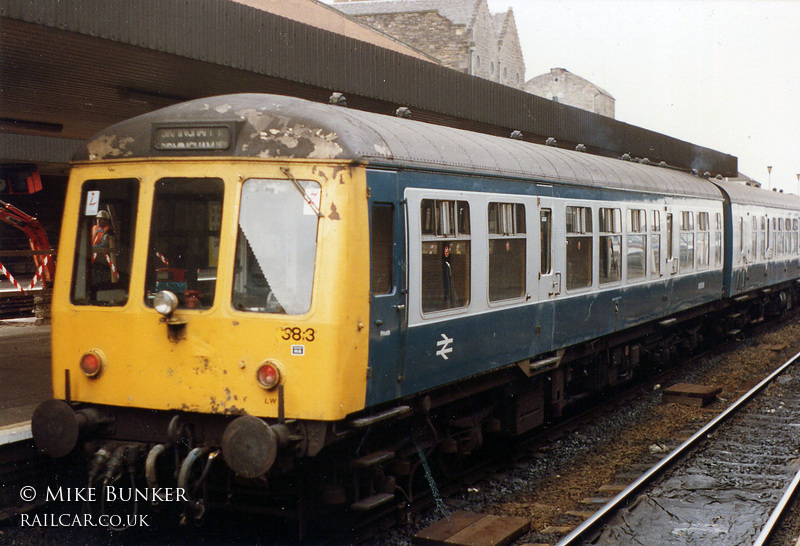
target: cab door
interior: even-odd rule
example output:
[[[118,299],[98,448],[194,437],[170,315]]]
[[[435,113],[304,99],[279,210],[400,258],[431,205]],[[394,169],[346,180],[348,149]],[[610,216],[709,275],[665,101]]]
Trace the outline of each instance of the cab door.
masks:
[[[406,228],[404,203],[401,198],[402,192],[398,190],[396,173],[391,171],[368,170],[367,179],[369,193],[370,251],[370,294],[369,371],[366,404],[370,405],[399,397],[403,375],[404,342],[407,328],[406,249]]]

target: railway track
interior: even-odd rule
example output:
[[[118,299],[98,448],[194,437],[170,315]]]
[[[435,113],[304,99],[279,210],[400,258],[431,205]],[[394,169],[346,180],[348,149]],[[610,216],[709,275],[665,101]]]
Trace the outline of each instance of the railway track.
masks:
[[[29,295],[4,293],[0,295],[0,319],[5,319],[18,318],[32,316],[34,311],[34,295]]]
[[[559,542],[559,546],[571,546],[581,544],[765,544],[774,531],[800,480],[799,466],[800,444],[797,434],[800,417],[800,370],[798,353],[668,455]]]

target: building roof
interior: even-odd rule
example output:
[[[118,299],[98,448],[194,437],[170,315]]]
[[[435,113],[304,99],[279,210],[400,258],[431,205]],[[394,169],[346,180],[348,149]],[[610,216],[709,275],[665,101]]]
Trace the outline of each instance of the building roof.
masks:
[[[474,22],[477,6],[480,0],[360,0],[349,2],[335,2],[332,6],[351,16],[383,14],[406,13],[428,11],[436,11],[441,15],[457,25],[471,26]]]
[[[526,82],[526,85],[530,83],[543,83],[550,82],[554,76],[559,76],[563,75],[564,77],[583,82],[587,86],[591,86],[600,93],[614,100],[614,97],[607,91],[586,79],[572,73],[568,70],[563,68],[551,68],[550,72],[532,78]]]

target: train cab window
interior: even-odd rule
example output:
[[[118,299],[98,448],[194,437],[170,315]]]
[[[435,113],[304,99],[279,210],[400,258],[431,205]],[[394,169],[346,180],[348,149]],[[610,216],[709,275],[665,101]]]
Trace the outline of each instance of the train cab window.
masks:
[[[469,204],[464,201],[423,199],[421,203],[422,261],[422,311],[426,313],[469,306],[470,301],[471,265],[471,240],[469,210]]]
[[[128,302],[139,187],[139,181],[134,179],[87,180],[83,186],[70,300],[76,305],[121,306]]]
[[[151,224],[145,290],[145,303],[152,307],[155,294],[162,290],[169,290],[178,297],[180,308],[209,308],[213,303],[216,285],[216,273],[219,247],[224,184],[220,178],[166,178],[156,181]]]
[[[317,182],[301,180],[297,181],[269,179],[248,179],[242,184],[233,282],[232,304],[235,309],[248,312],[299,315],[308,312],[311,306],[316,254],[321,188]]]
[[[552,209],[540,209],[540,274],[547,275],[552,272]]]
[[[651,218],[650,253],[651,259],[651,276],[656,277],[660,276],[661,256],[661,218],[660,211],[652,211]]]
[[[767,225],[768,225],[766,217],[761,217],[760,221],[759,238],[759,256],[761,260],[765,260],[766,256],[768,242],[767,231]]]
[[[371,268],[371,290],[373,294],[388,294],[392,292],[393,286],[393,247],[394,243],[393,230],[394,224],[393,220],[394,214],[394,208],[392,204],[386,203],[374,203],[371,208],[371,242],[370,246]]]
[[[710,233],[709,216],[707,212],[700,212],[697,216],[696,253],[697,263],[697,267],[701,269],[708,267],[709,263],[710,243]]]
[[[757,217],[753,216],[751,222],[751,246],[749,254],[751,260],[755,260],[757,258],[758,248],[758,221]]]
[[[519,298],[525,295],[526,289],[526,229],[525,208],[524,204],[500,203],[489,203],[488,208],[489,266],[489,301],[498,301]]]
[[[621,261],[621,243],[622,239],[621,234],[621,214],[620,209],[600,208],[599,213],[600,235],[599,239],[600,247],[599,265],[600,269],[599,276],[599,283],[606,284],[620,281],[622,272]]]
[[[567,206],[565,211],[566,227],[567,260],[566,267],[566,289],[570,291],[590,287],[593,281],[592,274],[593,239],[592,232],[592,209],[588,207]]]
[[[681,272],[693,270],[694,266],[695,239],[694,228],[694,213],[691,211],[681,211],[681,218],[679,248],[679,269]]]
[[[715,260],[714,265],[718,266],[722,264],[722,252],[723,236],[722,217],[721,213],[716,213],[715,216],[716,219],[715,224],[715,235],[714,250]],[[752,252],[754,257],[755,255],[757,246],[756,245],[756,235],[757,231],[756,226],[756,219],[753,217],[753,241]]]
[[[626,238],[626,259],[627,277],[628,281],[642,278],[646,275],[647,231],[646,211],[639,209],[633,209],[628,211],[629,215],[628,220],[628,234]]]

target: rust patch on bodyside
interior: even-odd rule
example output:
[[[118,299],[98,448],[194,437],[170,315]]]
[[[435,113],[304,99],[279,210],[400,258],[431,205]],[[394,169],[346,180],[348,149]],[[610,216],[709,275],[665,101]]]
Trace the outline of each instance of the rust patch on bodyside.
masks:
[[[135,139],[131,137],[119,138],[114,135],[101,135],[88,143],[87,148],[90,160],[97,160],[115,157],[125,157],[133,155],[132,151],[126,149],[129,144],[133,143]]]
[[[339,184],[345,184],[346,179],[345,174],[350,171],[350,167],[338,165],[321,167],[321,166],[314,165],[312,168],[312,174],[316,175],[325,182],[331,180],[338,181]]]
[[[328,214],[328,219],[333,220],[339,220],[341,219],[339,214],[338,213],[336,205],[332,203],[330,207],[331,211],[329,215]]]

